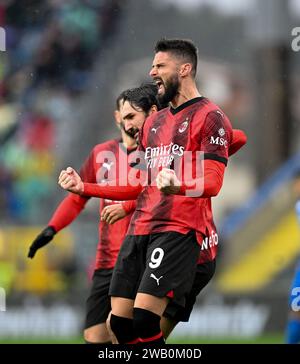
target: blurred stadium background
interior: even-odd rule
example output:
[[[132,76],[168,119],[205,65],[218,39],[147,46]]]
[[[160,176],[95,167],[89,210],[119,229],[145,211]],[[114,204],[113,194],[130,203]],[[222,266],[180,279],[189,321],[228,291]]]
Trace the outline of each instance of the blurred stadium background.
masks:
[[[221,106],[231,119],[233,126],[245,130],[249,138],[247,146],[230,161],[223,190],[214,203],[221,244],[216,277],[199,297],[190,322],[177,327],[169,342],[266,342],[281,343],[288,310],[288,293],[296,260],[300,250],[300,235],[293,209],[293,198],[290,187],[292,174],[300,167],[300,53],[292,50],[292,29],[300,24],[300,1],[284,0],[184,0],[2,0],[0,4],[0,25],[6,31],[6,52],[0,52],[0,286],[6,291],[6,311],[0,312],[0,342],[82,342],[81,331],[97,239],[97,200],[91,201],[85,211],[72,226],[56,236],[54,242],[39,252],[33,261],[26,258],[28,248],[33,239],[47,223],[58,203],[65,195],[56,184],[58,171],[68,165],[79,168],[93,145],[117,135],[113,120],[114,99],[120,91],[146,80],[151,65],[155,41],[164,36],[191,38],[199,48],[198,82],[201,92]]]

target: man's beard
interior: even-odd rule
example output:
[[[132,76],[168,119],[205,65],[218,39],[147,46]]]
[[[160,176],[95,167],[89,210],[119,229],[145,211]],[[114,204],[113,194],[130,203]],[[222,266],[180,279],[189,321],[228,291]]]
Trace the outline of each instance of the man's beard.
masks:
[[[127,135],[131,138],[133,139],[137,139],[135,137],[136,133],[140,130],[137,128],[133,127],[127,130],[126,131],[125,126],[123,122],[121,122],[121,127],[122,129],[126,134]]]
[[[164,82],[164,87],[165,91],[164,94],[158,94],[158,99],[161,105],[167,104],[173,100],[176,96],[178,94],[179,86],[179,79],[177,75],[174,75],[168,80]]]

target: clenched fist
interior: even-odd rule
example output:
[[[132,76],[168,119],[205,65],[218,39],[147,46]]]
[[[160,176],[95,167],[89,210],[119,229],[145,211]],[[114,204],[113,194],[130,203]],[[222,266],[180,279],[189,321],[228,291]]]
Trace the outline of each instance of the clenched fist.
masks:
[[[163,168],[158,174],[156,178],[156,180],[157,188],[162,192],[166,194],[178,194],[180,189],[181,184],[174,171],[174,170],[169,169],[167,168]]]
[[[73,168],[69,167],[65,170],[62,170],[59,176],[58,183],[63,189],[67,190],[76,194],[82,194],[84,190],[84,185],[79,175]]]

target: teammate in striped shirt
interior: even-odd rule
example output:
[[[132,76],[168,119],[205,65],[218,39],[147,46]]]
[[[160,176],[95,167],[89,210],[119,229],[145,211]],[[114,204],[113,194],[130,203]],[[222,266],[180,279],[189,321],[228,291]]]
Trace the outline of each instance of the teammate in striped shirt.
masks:
[[[130,219],[135,208],[136,204],[135,200],[130,200],[121,202],[108,199],[100,199],[99,208],[99,214],[104,210],[111,215],[108,221],[99,220],[99,239],[96,253],[96,257],[92,285],[90,293],[86,303],[86,316],[84,332],[84,338],[87,343],[107,343],[111,341],[109,334],[106,328],[106,320],[110,311],[110,299],[108,295],[109,286],[114,266],[119,252],[120,246],[126,234]],[[96,183],[100,180],[106,180],[118,178],[120,160],[127,160],[127,156],[136,150],[137,145],[133,135],[126,131],[123,123],[120,117],[120,104],[123,96],[123,92],[116,101],[115,121],[121,132],[121,138],[112,140],[96,145],[92,150],[81,168],[80,175],[83,181],[91,183]],[[69,225],[77,218],[84,208],[90,197],[69,193],[58,206],[48,224],[46,228],[42,231],[29,248],[28,257],[33,258],[37,250],[49,243],[53,238],[55,234]],[[155,95],[155,87],[153,87],[153,94]]]

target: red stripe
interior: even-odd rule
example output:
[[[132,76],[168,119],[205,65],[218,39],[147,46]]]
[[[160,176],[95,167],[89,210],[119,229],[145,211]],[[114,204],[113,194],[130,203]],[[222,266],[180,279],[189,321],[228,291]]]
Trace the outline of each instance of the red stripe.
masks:
[[[128,344],[135,344],[139,343],[140,339],[138,338],[137,338],[132,341],[125,343]]]
[[[154,341],[162,337],[163,333],[162,335],[162,331],[160,331],[160,333],[151,337],[147,338],[139,338],[140,342],[147,342]]]

